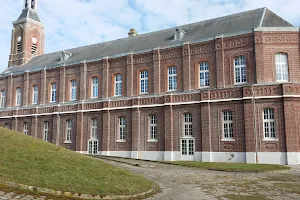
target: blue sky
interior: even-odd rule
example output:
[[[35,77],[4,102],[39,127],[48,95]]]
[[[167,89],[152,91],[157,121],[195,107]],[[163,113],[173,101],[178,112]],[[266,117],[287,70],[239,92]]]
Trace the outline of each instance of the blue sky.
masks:
[[[299,0],[283,0],[279,1],[269,0],[38,0],[38,13],[42,21],[45,25],[45,53],[111,40],[126,37],[130,28],[135,28],[139,33],[143,33],[194,22],[258,8],[263,7],[267,7],[277,14],[290,22],[296,26],[300,26],[300,4]],[[0,71],[6,69],[10,48],[12,21],[16,20],[21,13],[24,0],[0,0],[1,5],[0,20]]]

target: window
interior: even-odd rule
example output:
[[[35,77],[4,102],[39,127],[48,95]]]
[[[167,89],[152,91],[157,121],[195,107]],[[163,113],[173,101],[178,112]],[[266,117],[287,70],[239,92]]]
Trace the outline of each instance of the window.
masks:
[[[184,116],[184,136],[191,136],[193,135],[192,120],[192,114],[190,113],[185,113]]]
[[[246,81],[246,60],[244,56],[239,56],[234,59],[234,67],[235,79],[235,83],[246,83],[247,79]]]
[[[44,123],[44,135],[43,139],[44,141],[48,141],[49,139],[49,123],[50,122],[46,121]]]
[[[144,70],[145,71],[141,71],[140,74],[140,93],[143,94],[148,93],[148,71]]]
[[[17,38],[17,52],[18,54],[22,53],[22,38],[23,37],[19,36]]]
[[[54,102],[56,102],[57,88],[56,83],[52,83],[51,86],[51,97],[50,101],[53,103]]]
[[[37,40],[34,36],[32,39],[31,53],[32,55],[36,55],[37,47],[37,43],[36,45],[37,41]]]
[[[277,53],[276,55],[275,53],[275,57],[276,73],[276,81],[288,81],[288,59],[287,54],[281,53]]]
[[[1,103],[0,104],[1,108],[4,108],[5,106],[6,92],[7,91],[3,90],[1,92]]]
[[[88,141],[88,153],[91,154],[97,154],[98,152],[98,140],[92,139]]]
[[[200,62],[199,71],[199,79],[200,77],[199,86],[200,88],[207,87],[209,87],[209,66],[207,62],[202,62],[201,64]]]
[[[149,139],[152,140],[156,140],[157,138],[157,119],[156,115],[150,115],[149,118]]]
[[[70,85],[70,99],[71,101],[76,100],[76,80],[71,80]]]
[[[121,74],[117,74],[115,77],[115,96],[122,96],[122,76]]]
[[[92,95],[91,93],[92,98],[98,98],[98,79],[99,78],[96,77],[92,78]]]
[[[4,126],[4,128],[10,129],[10,124],[8,123],[7,122]]]
[[[29,134],[28,131],[28,124],[29,123],[25,122],[23,124],[23,133],[27,135]]]
[[[226,139],[233,139],[233,121],[232,112],[230,111],[223,111],[223,138]]]
[[[169,67],[168,70],[168,91],[172,91],[177,90],[177,70],[175,66],[171,66],[173,67]]]
[[[20,106],[21,104],[21,88],[17,88],[16,91],[16,106]]]
[[[71,143],[72,131],[72,120],[67,120],[66,123],[66,137],[65,142],[67,143]]]
[[[36,86],[33,86],[33,102],[32,100],[33,104],[38,104],[38,86],[34,85]]]
[[[119,117],[119,140],[124,141],[126,137],[125,134],[125,127],[126,129],[125,124],[125,118],[123,117]]]
[[[93,139],[97,139],[97,120],[96,119],[92,119],[91,122],[91,138]]]
[[[275,121],[274,114],[274,109],[264,109],[263,114],[264,131],[264,135],[265,139],[276,139]]]

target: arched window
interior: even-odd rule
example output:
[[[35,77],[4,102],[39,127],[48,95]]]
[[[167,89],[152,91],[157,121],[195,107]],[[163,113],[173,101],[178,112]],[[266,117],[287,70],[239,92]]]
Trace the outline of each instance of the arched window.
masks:
[[[235,83],[246,83],[247,79],[246,76],[246,58],[243,56],[239,56],[234,59],[234,71],[235,79]]]
[[[119,117],[118,120],[119,121],[118,126],[119,124],[118,129],[118,136],[119,136],[118,140],[121,141],[126,141],[126,125],[125,118],[123,117]]]
[[[67,120],[66,123],[66,132],[65,139],[65,143],[71,143],[72,141],[72,120]]]
[[[183,115],[184,121],[184,132],[183,136],[193,136],[193,129],[192,118],[192,114],[190,113],[186,113]]]
[[[23,132],[25,135],[29,135],[28,128],[28,124],[29,123],[25,122],[23,124]]]
[[[149,118],[149,140],[157,140],[157,119],[156,115],[150,115]]]
[[[33,94],[32,99],[33,97],[32,101],[32,104],[38,104],[38,87],[39,86],[35,85],[33,87]]]
[[[203,62],[199,64],[199,87],[201,88],[205,87],[209,87],[210,82],[209,81],[209,66],[207,62]]]
[[[21,88],[17,88],[16,91],[16,106],[20,106],[21,104]]]
[[[32,55],[36,55],[37,49],[37,40],[34,36],[32,39],[31,53]]]
[[[76,93],[77,89],[76,84],[76,80],[71,80],[70,83],[70,100],[72,101],[76,100]]]
[[[276,75],[276,81],[288,81],[288,58],[287,54],[283,53],[276,53],[275,56]]]
[[[93,77],[91,83],[92,88],[91,95],[92,98],[98,98],[98,92],[99,82],[98,77]]]
[[[275,124],[274,109],[268,108],[263,110],[263,115],[264,131],[264,138],[267,139],[276,139],[276,131]]]
[[[91,138],[93,139],[97,139],[98,138],[97,135],[97,119],[91,119]]]
[[[5,107],[6,95],[6,91],[5,90],[1,90],[1,105],[0,103],[1,108],[4,108]]]
[[[223,125],[223,139],[233,139],[233,116],[231,111],[223,111],[223,121],[222,119]]]
[[[43,140],[46,141],[50,140],[49,139],[49,122],[48,121],[44,121],[44,124],[43,131],[44,129],[43,133],[44,132],[43,136]]]
[[[172,66],[168,68],[168,91],[172,91],[177,90],[177,68],[174,66]]]
[[[51,103],[56,102],[57,96],[57,88],[56,83],[52,83],[51,86],[51,94],[50,101]]]
[[[116,74],[115,77],[115,89],[114,87],[115,91],[115,96],[122,96],[122,74]]]
[[[91,129],[90,138],[88,141],[88,153],[91,154],[97,154],[98,152],[98,144],[97,127],[97,119],[91,119],[91,126],[90,131]]]
[[[143,94],[148,93],[148,71],[146,70],[144,70],[140,72],[140,93]]]
[[[19,36],[17,38],[17,52],[18,54],[22,53],[22,38],[23,37]]]

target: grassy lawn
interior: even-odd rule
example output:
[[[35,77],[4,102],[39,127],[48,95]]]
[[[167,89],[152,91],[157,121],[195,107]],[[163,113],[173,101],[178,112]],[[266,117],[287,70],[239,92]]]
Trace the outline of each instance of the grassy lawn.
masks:
[[[182,161],[173,161],[171,163],[183,166],[193,167],[202,169],[211,170],[223,171],[236,172],[262,172],[276,170],[286,170],[290,169],[290,167],[281,165],[263,164],[254,164],[238,163],[234,163],[214,162],[202,162]]]
[[[15,182],[17,183],[67,192],[107,196],[108,195],[120,195],[137,194],[152,189],[155,183],[149,181],[142,177],[116,167],[110,165],[96,159],[73,152],[46,142],[41,141],[32,137],[6,129],[0,127],[0,180]]]

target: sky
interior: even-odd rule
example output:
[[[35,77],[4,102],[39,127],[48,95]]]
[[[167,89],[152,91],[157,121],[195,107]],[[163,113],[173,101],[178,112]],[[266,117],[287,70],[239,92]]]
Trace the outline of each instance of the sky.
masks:
[[[127,37],[130,28],[135,28],[139,34],[177,26],[178,25],[186,24],[249,10],[264,7],[268,8],[291,23],[296,26],[300,26],[300,0],[282,0],[278,1],[272,0],[38,0],[37,11],[40,18],[45,27],[45,53],[67,49]],[[12,22],[18,18],[23,8],[24,0],[0,0],[0,70],[1,71],[6,69],[10,51]]]

